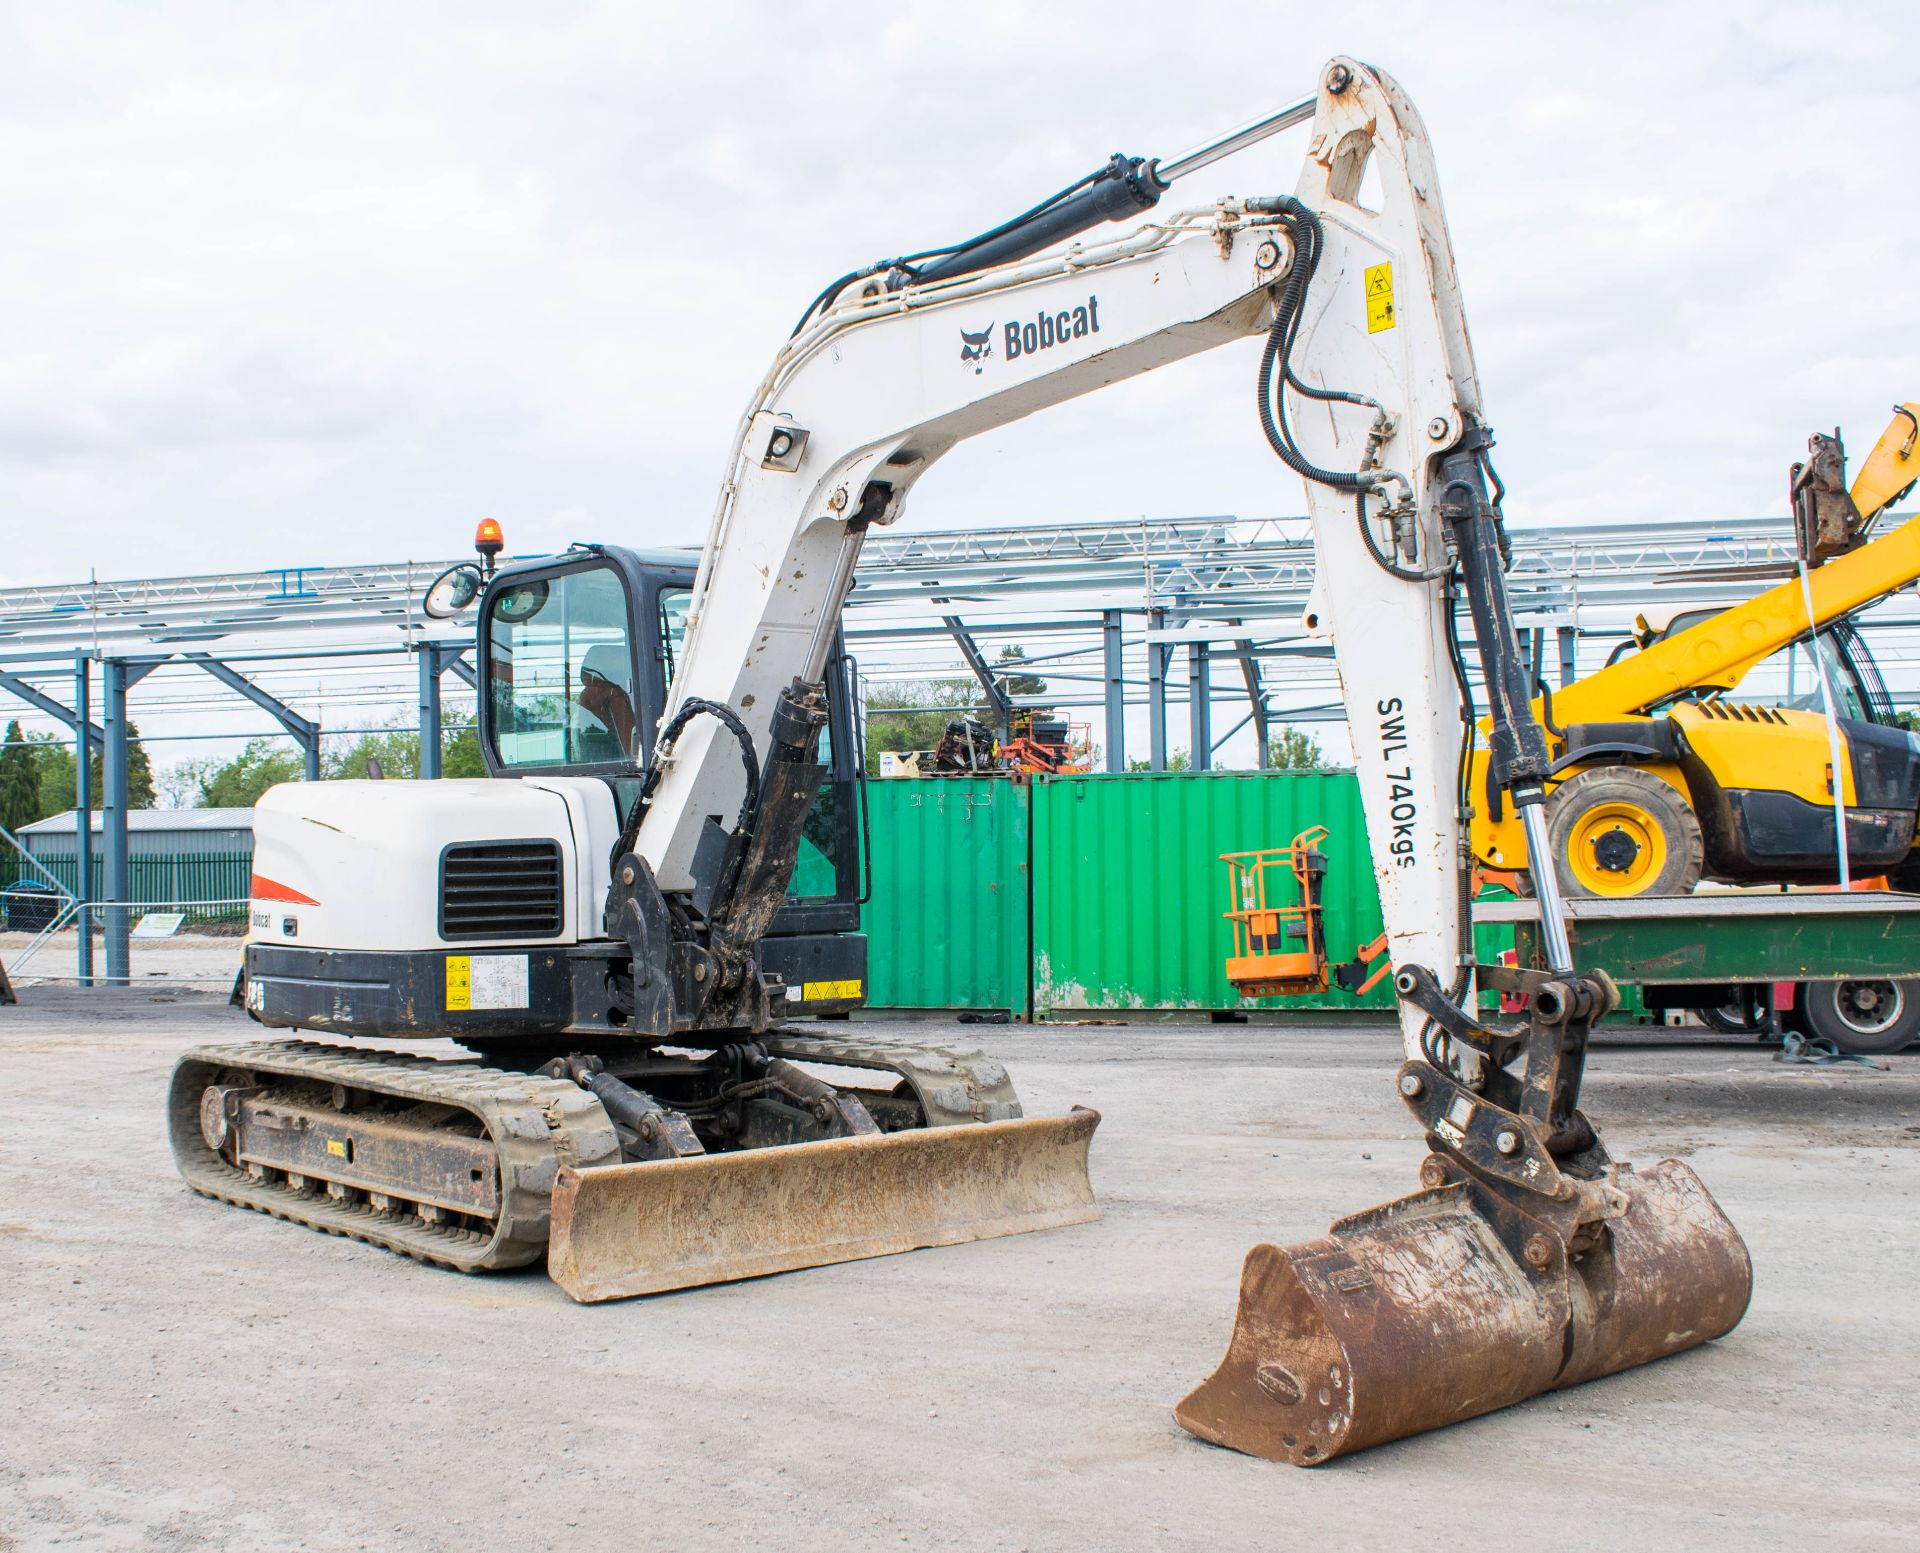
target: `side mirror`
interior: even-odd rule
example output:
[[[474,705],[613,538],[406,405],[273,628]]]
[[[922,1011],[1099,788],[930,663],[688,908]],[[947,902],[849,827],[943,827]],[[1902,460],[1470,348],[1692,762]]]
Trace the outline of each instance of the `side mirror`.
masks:
[[[448,619],[468,609],[479,595],[484,585],[480,571],[471,563],[460,563],[441,573],[426,590],[422,606],[425,614],[432,619]]]

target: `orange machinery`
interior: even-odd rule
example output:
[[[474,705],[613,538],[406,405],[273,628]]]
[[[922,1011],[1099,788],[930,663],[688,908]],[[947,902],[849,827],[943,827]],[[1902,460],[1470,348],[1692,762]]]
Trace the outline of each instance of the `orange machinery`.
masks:
[[[1228,981],[1244,995],[1259,997],[1326,991],[1329,978],[1320,896],[1327,863],[1317,845],[1330,835],[1323,825],[1299,833],[1288,847],[1221,855],[1229,870],[1230,909],[1223,914],[1232,925],[1234,945],[1225,967]]]

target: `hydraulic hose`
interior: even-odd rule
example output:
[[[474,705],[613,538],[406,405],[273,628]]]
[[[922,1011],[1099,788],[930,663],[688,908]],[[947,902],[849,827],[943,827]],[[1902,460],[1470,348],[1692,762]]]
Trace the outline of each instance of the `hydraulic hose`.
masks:
[[[654,747],[639,794],[632,807],[610,857],[615,862],[633,847],[645,811],[664,773],[664,759],[684,729],[696,715],[712,716],[728,729],[740,747],[746,779],[746,794],[735,828],[740,831],[751,824],[759,805],[760,773],[752,737],[738,714],[723,704],[696,697],[689,697],[662,731]]]
[[[1302,320],[1304,302],[1321,259],[1325,235],[1317,214],[1291,195],[1248,201],[1248,210],[1280,216],[1294,245],[1294,262],[1276,299],[1274,320],[1268,332],[1257,376],[1256,401],[1262,430],[1271,448],[1292,471],[1309,481],[1355,494],[1357,524],[1371,558],[1387,573],[1403,581],[1430,581],[1442,574],[1401,565],[1382,548],[1371,529],[1366,499],[1382,482],[1372,473],[1331,471],[1317,466],[1302,453],[1287,421],[1286,392],[1289,388],[1314,401],[1348,403],[1381,411],[1380,404],[1368,396],[1340,389],[1316,388],[1302,382],[1290,362]],[[1277,392],[1274,381],[1276,364],[1280,369],[1280,386]]]

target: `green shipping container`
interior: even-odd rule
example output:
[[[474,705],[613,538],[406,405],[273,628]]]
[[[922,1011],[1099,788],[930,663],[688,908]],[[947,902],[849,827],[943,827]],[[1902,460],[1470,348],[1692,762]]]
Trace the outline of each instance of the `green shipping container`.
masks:
[[[871,781],[867,784],[872,857],[872,899],[863,912],[862,926],[869,939],[869,1005],[873,1007],[1002,1010],[1020,1018],[1028,1014],[1029,815],[1032,790],[1024,782],[984,777]]]
[[[1335,962],[1348,959],[1381,931],[1382,922],[1355,777],[1347,771],[1095,775],[1037,780],[1033,791],[1033,1017],[1109,1009],[1391,1009],[1393,997],[1384,981],[1362,1000],[1333,987],[1325,993],[1292,998],[1242,999],[1226,980],[1223,966],[1231,948],[1227,870],[1222,853],[1287,846],[1297,834],[1317,824],[1328,828],[1323,900],[1329,954]]]

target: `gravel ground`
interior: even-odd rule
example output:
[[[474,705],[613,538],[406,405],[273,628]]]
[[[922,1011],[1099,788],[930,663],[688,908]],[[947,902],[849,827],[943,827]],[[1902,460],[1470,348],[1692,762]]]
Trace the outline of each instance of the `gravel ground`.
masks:
[[[159,981],[167,986],[183,985],[224,991],[231,988],[241,963],[245,939],[241,935],[217,936],[184,931],[171,939],[132,939],[129,944],[129,980],[140,985]],[[24,960],[33,938],[25,933],[0,932],[0,960],[18,986],[31,987],[44,982],[54,985],[74,983],[77,972],[77,934],[70,930],[56,934]],[[103,935],[95,933],[93,969],[95,976],[103,974],[106,966]]]
[[[1688,1157],[1747,1237],[1758,1269],[1754,1308],[1737,1332],[1710,1348],[1306,1473],[1212,1449],[1176,1428],[1170,1407],[1222,1354],[1247,1246],[1319,1235],[1332,1217],[1410,1189],[1421,1150],[1390,1090],[1395,1038],[1385,1028],[1156,1026],[1059,1030],[912,1024],[912,1036],[983,1044],[1009,1063],[1033,1112],[1090,1102],[1106,1113],[1093,1164],[1107,1218],[1093,1225],[590,1308],[572,1305],[538,1271],[469,1279],[192,1196],[174,1175],[161,1128],[164,1077],[180,1047],[257,1033],[213,994],[153,984],[119,992],[33,987],[0,1015],[0,1548],[303,1549],[1180,1549],[1497,1544],[1502,1523],[1556,1549],[1913,1547],[1912,1440],[1920,1414],[1913,1356],[1920,1341],[1920,1055],[1893,1059],[1891,1070],[1784,1068],[1754,1045],[1623,1034],[1596,1053],[1587,1098],[1620,1155]]]

